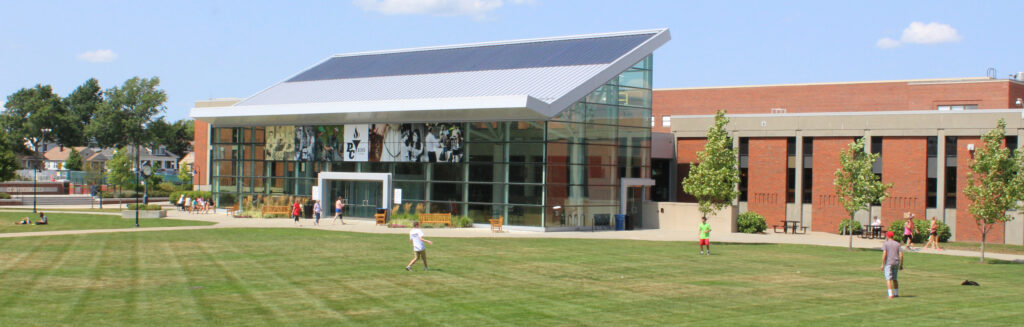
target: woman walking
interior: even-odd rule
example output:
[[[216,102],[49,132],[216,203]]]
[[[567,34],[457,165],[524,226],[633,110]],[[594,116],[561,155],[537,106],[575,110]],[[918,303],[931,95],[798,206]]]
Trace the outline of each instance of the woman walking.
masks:
[[[929,237],[928,241],[924,247],[925,249],[930,247],[938,251],[942,251],[942,249],[938,247],[938,243],[937,230],[938,227],[936,218],[933,216],[931,219],[929,229]]]
[[[319,220],[321,217],[322,211],[320,203],[318,200],[314,200],[314,204],[313,208],[314,218],[315,218],[314,223],[315,226],[318,226],[319,222]]]
[[[301,227],[301,222],[300,224],[299,218],[302,212],[302,210],[298,200],[295,200],[294,205],[293,203],[292,215],[294,222],[297,226]]]
[[[906,221],[904,225],[904,238],[906,242],[906,247],[908,250],[912,250],[913,232],[915,227],[913,221],[914,215],[911,213],[906,213]]]

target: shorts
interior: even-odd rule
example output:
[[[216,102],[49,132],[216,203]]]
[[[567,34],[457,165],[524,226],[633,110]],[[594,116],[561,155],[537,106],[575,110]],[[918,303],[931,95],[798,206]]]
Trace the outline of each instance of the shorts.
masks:
[[[293,214],[292,216],[295,221],[298,221],[299,219],[299,215],[297,215]]]
[[[315,213],[314,216],[315,214],[315,219],[318,220],[320,219],[321,215],[320,213]]]
[[[340,214],[342,210],[337,208],[336,207],[335,212],[336,214]]]
[[[710,244],[710,240],[706,238],[699,240],[699,245],[705,245],[709,246]]]
[[[899,269],[898,265],[884,265],[883,269],[885,280],[889,280],[896,281],[897,279],[897,274]]]

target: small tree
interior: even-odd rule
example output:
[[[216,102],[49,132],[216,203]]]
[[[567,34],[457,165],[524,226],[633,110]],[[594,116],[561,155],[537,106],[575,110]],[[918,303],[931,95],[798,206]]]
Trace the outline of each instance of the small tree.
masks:
[[[995,129],[991,130],[982,136],[982,146],[974,152],[967,178],[967,185],[964,190],[964,194],[971,202],[968,210],[973,216],[982,239],[980,247],[981,255],[980,260],[984,263],[984,256],[986,237],[995,224],[1004,222],[1014,219],[1005,212],[1019,208],[1018,201],[1024,200],[1024,188],[1021,184],[1024,180],[1021,174],[1023,161],[1019,151],[1005,148],[1002,143],[1005,137],[1006,122],[1000,118]]]
[[[878,176],[872,172],[872,165],[880,155],[864,152],[864,147],[868,137],[862,137],[848,146],[840,155],[840,167],[835,173],[834,186],[839,200],[849,215],[851,222],[846,225],[851,227],[849,231],[849,249],[852,249],[853,232],[852,228],[852,221],[856,212],[867,209],[871,204],[884,200],[888,195],[888,189],[893,185],[881,182]]]
[[[178,176],[180,180],[181,180],[183,184],[188,184],[188,185],[192,184],[192,175],[191,168],[192,164],[183,164],[179,169]]]
[[[72,171],[82,171],[83,160],[80,154],[77,150],[72,147],[68,156],[68,157],[64,163],[64,169]]]
[[[704,150],[697,153],[699,164],[691,165],[689,176],[682,181],[684,191],[696,197],[699,203],[699,209],[705,218],[711,212],[720,210],[730,204],[738,197],[739,192],[735,187],[740,180],[736,152],[732,147],[733,139],[728,134],[725,128],[729,121],[725,116],[725,111],[718,111],[715,116],[713,126],[707,131],[707,142]]]
[[[111,184],[120,186],[123,188],[134,188],[136,184],[136,177],[134,171],[133,159],[128,154],[127,148],[122,148],[115,151],[115,153],[110,160],[108,160],[106,164],[107,170],[107,181]]]
[[[0,142],[0,181],[6,181],[14,179],[16,176],[16,171],[19,167],[14,151],[10,149],[2,142]]]

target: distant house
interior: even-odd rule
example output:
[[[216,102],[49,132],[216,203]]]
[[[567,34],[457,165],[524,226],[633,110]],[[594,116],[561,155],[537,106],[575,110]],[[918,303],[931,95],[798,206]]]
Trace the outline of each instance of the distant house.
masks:
[[[64,164],[71,152],[72,147],[54,147],[45,152],[43,156],[45,158],[44,163],[44,170],[64,170]],[[77,151],[83,159],[83,168],[85,168],[85,159],[93,155],[96,151],[87,147],[73,147]]]
[[[158,148],[160,149],[152,150],[147,148],[143,148],[140,156],[140,160],[143,165],[149,164],[155,172],[159,172],[176,174],[179,166],[178,167],[179,156],[178,156],[168,151],[163,147]],[[130,158],[135,159],[135,150],[132,146],[127,149]]]
[[[195,157],[194,152],[189,152],[185,154],[185,155],[179,162],[178,168],[179,167],[187,167],[191,168],[194,162]]]

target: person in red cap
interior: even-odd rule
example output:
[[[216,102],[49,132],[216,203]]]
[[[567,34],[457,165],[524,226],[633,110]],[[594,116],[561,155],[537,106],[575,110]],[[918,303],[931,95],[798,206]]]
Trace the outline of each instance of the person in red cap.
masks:
[[[897,279],[897,275],[898,271],[903,269],[903,255],[901,251],[900,243],[893,239],[894,234],[891,230],[886,233],[886,241],[882,244],[883,256],[883,262],[882,269],[887,283],[888,291],[888,298],[899,297],[898,290],[899,285]]]

